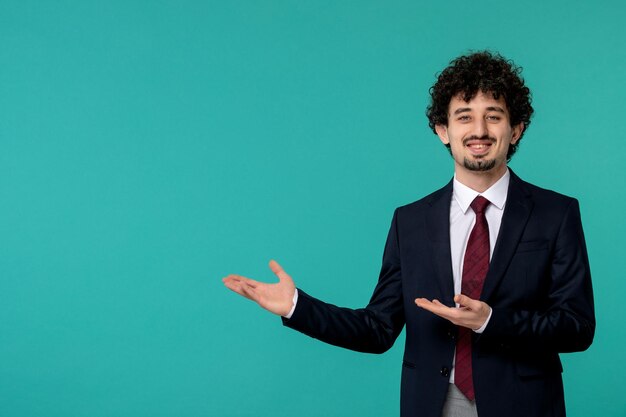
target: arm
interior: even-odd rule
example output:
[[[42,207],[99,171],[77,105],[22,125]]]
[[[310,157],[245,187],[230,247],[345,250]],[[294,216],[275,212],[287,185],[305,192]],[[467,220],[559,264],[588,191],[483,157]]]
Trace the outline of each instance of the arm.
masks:
[[[546,306],[540,310],[526,310],[494,307],[492,317],[483,335],[502,339],[504,344],[522,342],[528,347],[539,350],[549,350],[559,352],[569,352],[586,350],[593,341],[595,329],[595,320],[593,294],[589,264],[578,204],[574,199],[564,214],[555,244],[549,272],[550,279]]]
[[[404,326],[404,313],[399,253],[398,244],[396,214],[394,216],[385,247],[382,266],[378,282],[368,305],[361,309],[352,309],[340,307],[320,301],[299,290],[298,304],[290,320],[282,319],[285,325],[313,337],[330,344],[357,351],[372,353],[382,353],[390,348]]]
[[[266,284],[237,275],[230,275],[223,279],[226,286],[233,291],[256,302],[262,307],[275,314],[283,316],[283,323],[287,326],[327,343],[358,351],[374,353],[382,353],[390,348],[404,326],[404,316],[401,279],[395,216],[394,217],[383,256],[383,263],[378,283],[368,306],[361,309],[342,308],[317,300],[299,289],[297,304],[293,313],[289,319],[284,318],[292,308],[295,289],[293,281],[276,262],[272,261],[269,265],[280,280],[275,284]]]
[[[534,303],[541,308],[527,309],[493,305],[491,318],[481,337],[482,342],[495,341],[503,347],[536,351],[570,352],[586,350],[593,340],[595,325],[593,298],[589,265],[578,205],[573,199],[562,218],[550,262],[546,269],[547,296],[537,290],[537,297],[545,298]],[[486,320],[490,307],[484,302],[470,299],[462,295],[457,295],[454,300],[463,305],[459,308],[450,308],[435,300],[415,299],[417,305],[458,325],[476,329]]]

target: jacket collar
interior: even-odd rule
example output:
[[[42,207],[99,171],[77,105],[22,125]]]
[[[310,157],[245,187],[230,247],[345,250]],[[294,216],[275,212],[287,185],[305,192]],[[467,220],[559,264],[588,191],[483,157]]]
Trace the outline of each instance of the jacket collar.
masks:
[[[500,229],[481,296],[481,300],[487,301],[496,290],[503,277],[509,265],[517,247],[532,211],[534,205],[526,183],[511,171],[511,176],[506,204]]]

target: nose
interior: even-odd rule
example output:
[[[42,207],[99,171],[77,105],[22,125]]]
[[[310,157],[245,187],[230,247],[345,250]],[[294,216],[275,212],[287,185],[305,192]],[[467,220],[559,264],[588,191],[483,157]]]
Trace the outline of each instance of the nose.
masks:
[[[487,123],[485,119],[481,118],[477,118],[474,123],[473,129],[474,131],[474,135],[480,138],[488,135]]]

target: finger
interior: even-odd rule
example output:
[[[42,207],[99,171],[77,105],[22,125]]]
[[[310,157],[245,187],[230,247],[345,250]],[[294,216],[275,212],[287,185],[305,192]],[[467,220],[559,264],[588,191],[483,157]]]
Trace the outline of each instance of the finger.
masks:
[[[243,285],[241,288],[242,294],[246,297],[253,301],[258,302],[259,298],[259,297],[256,292],[255,289],[249,286]]]
[[[224,284],[227,288],[236,293],[240,295],[245,296],[244,292],[242,290],[242,284],[239,282],[231,280],[227,281],[225,281]]]
[[[232,274],[225,277],[221,280],[225,283],[230,282],[235,282],[244,283],[254,288],[256,288],[259,283],[258,281],[238,275],[234,274]]]
[[[229,274],[229,275],[223,278],[223,280],[229,280],[244,281],[248,281],[252,279],[240,275],[234,274]]]
[[[291,279],[291,278],[284,270],[274,259],[269,262],[269,266],[273,273],[278,277],[280,281],[287,279]]]
[[[415,300],[416,304],[421,308],[456,324],[455,322],[459,313],[458,309],[446,306],[437,300],[430,301],[424,298],[420,298]]]
[[[429,304],[431,304],[432,303],[428,300],[424,298],[416,298],[414,301],[417,306],[423,308]]]
[[[416,305],[421,308],[439,315],[444,309],[448,308],[439,303],[439,305],[435,304],[434,302],[424,298],[419,298],[415,300]]]
[[[258,297],[255,289],[244,282],[234,281],[236,280],[225,281],[224,283],[227,288],[234,292],[251,300],[256,301]]]
[[[431,308],[435,308],[439,307],[448,308],[448,307],[435,298],[431,301],[425,298],[418,298],[414,300],[416,304],[421,307],[427,306]]]
[[[475,300],[467,296],[462,294],[459,294],[455,296],[455,302],[462,306],[470,309],[471,310],[477,310],[480,306],[480,301],[476,300]]]

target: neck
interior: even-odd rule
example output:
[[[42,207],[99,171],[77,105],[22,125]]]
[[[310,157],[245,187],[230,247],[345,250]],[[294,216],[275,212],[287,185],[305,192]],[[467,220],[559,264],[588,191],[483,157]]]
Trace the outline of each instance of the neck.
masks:
[[[455,176],[458,181],[464,185],[480,193],[484,192],[499,180],[505,174],[507,169],[506,165],[502,165],[500,169],[496,169],[487,171],[472,171],[468,170],[463,167],[455,167]]]

